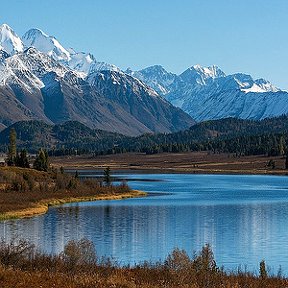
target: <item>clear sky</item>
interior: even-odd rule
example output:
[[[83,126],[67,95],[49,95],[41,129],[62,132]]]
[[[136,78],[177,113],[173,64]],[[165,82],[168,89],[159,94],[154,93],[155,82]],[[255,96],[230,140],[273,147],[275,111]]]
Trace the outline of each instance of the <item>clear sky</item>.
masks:
[[[170,71],[178,74],[194,64],[207,65],[217,65],[228,74],[239,72],[249,73],[255,78],[266,78],[280,88],[288,90],[288,0],[83,0],[79,1],[71,0],[10,0],[1,2],[0,9],[1,22],[10,25],[20,37],[30,28],[39,28],[48,34],[56,37],[65,48],[72,47],[77,51],[91,52],[99,60],[114,64],[123,69],[130,67],[135,70],[144,68],[151,65],[160,64]]]

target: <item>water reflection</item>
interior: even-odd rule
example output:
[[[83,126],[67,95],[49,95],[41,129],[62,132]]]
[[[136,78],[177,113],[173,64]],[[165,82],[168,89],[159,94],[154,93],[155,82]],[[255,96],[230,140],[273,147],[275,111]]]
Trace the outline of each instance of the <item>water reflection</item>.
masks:
[[[17,237],[28,239],[47,252],[58,253],[63,250],[64,245],[68,240],[86,237],[94,242],[99,256],[105,255],[111,256],[123,264],[132,264],[147,260],[157,261],[164,258],[176,247],[183,248],[190,254],[201,249],[206,242],[212,246],[218,264],[223,265],[227,268],[235,269],[239,264],[246,265],[250,271],[256,270],[259,262],[264,258],[276,273],[280,264],[286,273],[288,269],[287,257],[288,231],[288,200],[287,187],[288,179],[284,177],[273,177],[264,178],[246,176],[245,181],[239,176],[230,177],[226,176],[205,176],[205,184],[202,175],[154,175],[165,178],[167,182],[134,182],[133,186],[139,189],[158,192],[175,192],[168,195],[161,194],[143,199],[128,199],[121,201],[104,201],[73,204],[50,208],[48,214],[30,219],[26,219],[15,221],[8,221],[0,223],[0,237],[4,236],[7,240]]]

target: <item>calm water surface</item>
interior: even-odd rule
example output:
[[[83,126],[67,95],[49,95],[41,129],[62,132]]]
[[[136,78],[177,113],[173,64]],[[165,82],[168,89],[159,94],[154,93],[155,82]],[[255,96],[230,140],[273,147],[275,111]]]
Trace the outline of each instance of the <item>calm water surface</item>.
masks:
[[[206,242],[212,246],[218,266],[223,264],[226,269],[235,269],[240,265],[251,271],[257,270],[259,261],[265,259],[272,272],[277,273],[280,264],[286,276],[288,272],[288,178],[283,176],[198,175],[184,174],[125,174],[117,176],[132,179],[129,184],[132,188],[151,192],[151,196],[145,198],[129,199],[118,201],[101,201],[70,204],[51,208],[47,214],[29,219],[0,222],[0,236],[7,240],[18,237],[28,239],[47,252],[57,253],[61,251],[68,240],[86,237],[94,242],[99,257],[104,255],[112,257],[121,264],[133,264],[148,260],[156,261],[164,258],[176,247],[182,248],[191,254],[195,251],[199,251]],[[151,179],[160,181],[146,181]]]

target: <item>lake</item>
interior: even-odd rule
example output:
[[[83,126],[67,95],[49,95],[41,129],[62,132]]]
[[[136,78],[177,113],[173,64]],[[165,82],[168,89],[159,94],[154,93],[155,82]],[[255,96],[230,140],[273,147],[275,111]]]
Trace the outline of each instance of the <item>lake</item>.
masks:
[[[117,174],[121,178],[130,179],[129,184],[132,188],[151,192],[148,197],[111,201],[103,201],[68,204],[50,208],[48,214],[28,219],[12,220],[0,222],[0,237],[4,237],[7,241],[13,238],[22,238],[30,240],[43,250],[50,253],[57,253],[62,251],[65,244],[68,240],[79,239],[86,237],[94,242],[98,256],[106,255],[116,260],[121,264],[133,264],[145,261],[155,261],[162,260],[176,247],[184,249],[191,255],[195,251],[199,251],[207,242],[211,245],[218,265],[228,270],[236,270],[239,265],[244,269],[251,271],[258,271],[259,262],[264,259],[275,275],[280,265],[287,276],[288,272],[288,178],[284,176],[217,175],[175,174]],[[85,176],[94,175],[91,171],[87,171]]]

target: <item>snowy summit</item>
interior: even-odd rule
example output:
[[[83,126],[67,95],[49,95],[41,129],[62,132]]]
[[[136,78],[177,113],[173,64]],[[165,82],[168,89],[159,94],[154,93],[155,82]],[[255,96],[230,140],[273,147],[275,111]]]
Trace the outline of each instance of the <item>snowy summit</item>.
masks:
[[[24,48],[24,46],[21,40],[16,34],[7,24],[4,24],[0,26],[0,48],[4,50],[9,54],[11,55],[20,52],[22,52]]]

